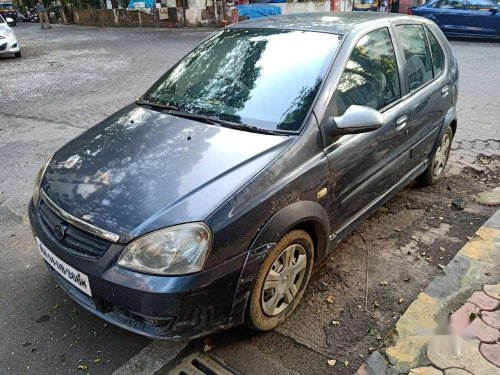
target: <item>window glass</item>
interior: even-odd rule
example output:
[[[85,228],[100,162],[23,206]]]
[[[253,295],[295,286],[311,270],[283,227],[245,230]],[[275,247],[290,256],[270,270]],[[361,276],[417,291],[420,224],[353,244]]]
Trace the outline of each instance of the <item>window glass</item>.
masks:
[[[432,62],[434,73],[434,77],[439,76],[442,72],[444,68],[444,64],[445,62],[444,58],[444,54],[436,38],[428,28],[425,28],[429,43],[432,57]]]
[[[426,38],[423,27],[420,25],[397,25],[396,29],[398,37],[404,51],[406,62],[410,91],[413,91],[433,79],[432,64],[430,55],[427,46]]]
[[[448,9],[463,9],[464,7],[464,1],[462,0],[443,0],[441,1],[440,1],[438,6],[439,8]]]
[[[144,96],[144,100],[174,106],[186,112],[216,117],[220,119],[269,130],[298,131],[319,89],[334,52],[340,43],[338,35],[326,33],[292,30],[266,29],[235,29],[225,30],[204,42],[187,55],[178,65],[164,75]]]
[[[329,110],[333,111],[333,115],[340,116],[352,105],[363,105],[379,110],[400,97],[400,85],[396,58],[395,53],[388,29],[384,28],[372,32],[362,37],[355,47],[347,63],[338,85],[337,89],[331,102]]]
[[[472,10],[482,11],[489,12],[490,9],[494,7],[499,7],[497,6],[499,5],[492,1],[486,0],[467,0],[466,4],[466,8]]]

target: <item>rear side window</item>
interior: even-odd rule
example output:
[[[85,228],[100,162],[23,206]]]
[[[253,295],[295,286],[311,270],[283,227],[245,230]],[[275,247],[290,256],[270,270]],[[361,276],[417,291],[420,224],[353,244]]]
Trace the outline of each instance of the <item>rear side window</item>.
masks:
[[[400,25],[396,27],[397,35],[403,49],[405,57],[407,69],[410,91],[414,91],[420,87],[433,79],[432,63],[430,54],[428,48],[425,33],[422,25]]]
[[[466,4],[466,8],[470,10],[472,10],[488,12],[491,8],[498,7],[498,4],[488,0],[468,0]]]
[[[386,27],[369,33],[362,37],[354,48],[347,63],[329,107],[330,111],[337,116],[343,115],[346,110],[352,105],[362,105],[377,109],[381,109],[400,97],[400,85],[396,58],[390,34]]]
[[[439,2],[438,1],[437,6],[438,8],[447,9],[463,9],[464,7],[464,1],[462,0],[443,0]]]
[[[444,68],[445,59],[444,58],[444,54],[442,49],[436,38],[427,27],[425,29],[428,39],[431,52],[432,62],[434,74],[434,78],[438,76],[443,72]]]

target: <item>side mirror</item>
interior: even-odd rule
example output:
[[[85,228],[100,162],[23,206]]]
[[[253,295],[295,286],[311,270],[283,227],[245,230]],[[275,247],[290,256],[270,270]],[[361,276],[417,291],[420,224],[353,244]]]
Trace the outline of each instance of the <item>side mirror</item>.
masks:
[[[384,120],[382,114],[378,111],[369,107],[356,105],[351,105],[342,116],[336,117],[329,117],[327,121],[328,133],[333,136],[340,135],[366,133],[378,129],[383,125]]]
[[[14,20],[12,18],[8,17],[6,17],[5,20],[8,24],[10,24],[14,22]]]
[[[490,12],[494,14],[498,12],[498,7],[491,7],[489,10]]]

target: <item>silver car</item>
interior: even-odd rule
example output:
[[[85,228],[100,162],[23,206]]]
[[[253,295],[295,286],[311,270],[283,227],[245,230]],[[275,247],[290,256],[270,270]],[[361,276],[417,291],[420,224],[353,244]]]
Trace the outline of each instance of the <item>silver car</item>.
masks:
[[[21,50],[15,34],[11,27],[7,24],[8,20],[5,20],[0,14],[0,55],[7,54],[13,54],[17,58],[21,58]]]

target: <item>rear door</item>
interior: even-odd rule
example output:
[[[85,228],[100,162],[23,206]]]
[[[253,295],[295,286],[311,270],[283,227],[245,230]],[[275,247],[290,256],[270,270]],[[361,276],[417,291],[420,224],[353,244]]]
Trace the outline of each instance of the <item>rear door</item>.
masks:
[[[497,12],[491,12],[491,8],[498,8],[498,4],[489,0],[466,0],[466,8],[470,15],[468,18],[467,30],[470,35],[491,37],[500,35],[500,14]]]
[[[377,130],[363,134],[347,135],[325,140],[325,152],[330,163],[329,209],[331,225],[334,232],[338,233],[370,207],[401,179],[408,167],[409,156],[405,141],[404,130],[401,129],[400,119],[406,120],[403,104],[401,102],[401,72],[393,42],[392,30],[387,26],[367,33],[359,39],[350,54],[335,91],[329,101],[321,126],[324,127],[329,116],[340,116],[352,105],[363,105],[379,110],[384,116],[384,125]]]
[[[442,0],[437,3],[435,8],[434,19],[444,33],[453,34],[462,34],[467,33],[468,24],[469,22],[470,12],[464,7],[464,0]]]
[[[404,97],[404,107],[408,117],[406,128],[410,151],[410,166],[414,168],[426,161],[436,141],[440,127],[444,120],[447,111],[451,104],[451,88],[444,73],[445,65],[445,57],[442,47],[428,28],[420,24],[397,24],[395,28],[398,43],[404,55],[406,70],[405,78],[407,91]]]

